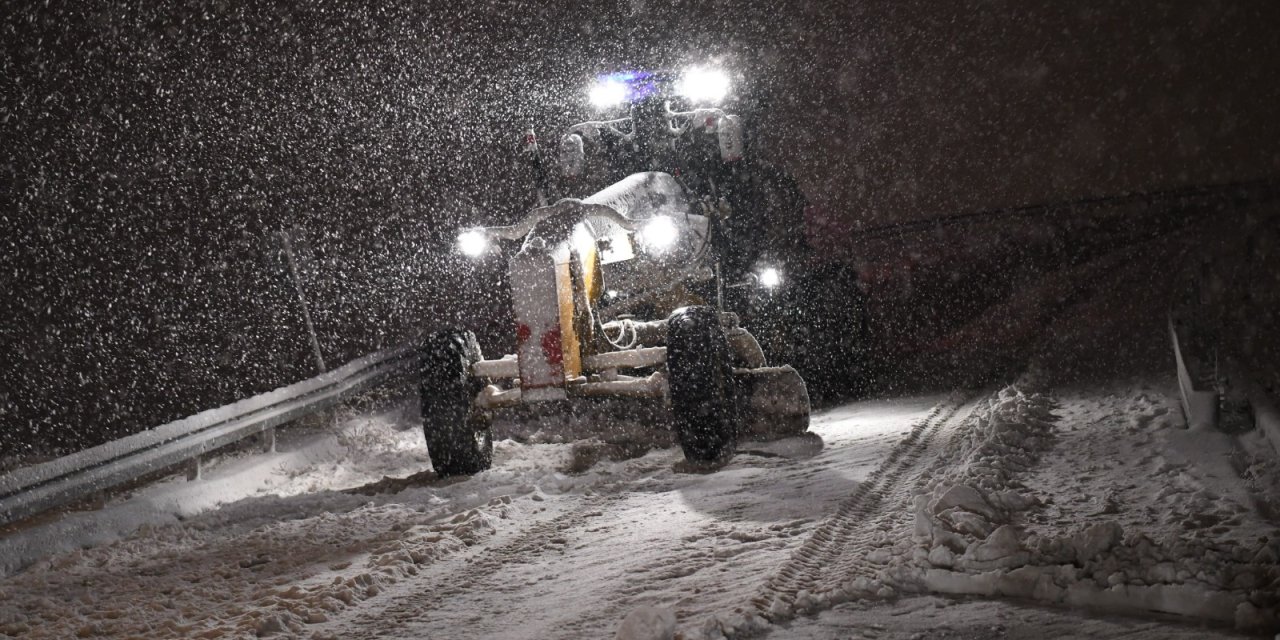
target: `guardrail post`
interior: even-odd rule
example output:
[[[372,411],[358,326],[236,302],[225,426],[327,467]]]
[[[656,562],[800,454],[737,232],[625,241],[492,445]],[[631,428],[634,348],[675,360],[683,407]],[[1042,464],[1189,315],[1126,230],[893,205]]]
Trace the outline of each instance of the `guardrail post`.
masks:
[[[187,481],[196,481],[202,479],[202,456],[195,456],[188,461],[186,465],[187,469],[186,477]]]
[[[276,432],[275,427],[270,427],[259,433],[259,444],[263,453],[276,453]]]

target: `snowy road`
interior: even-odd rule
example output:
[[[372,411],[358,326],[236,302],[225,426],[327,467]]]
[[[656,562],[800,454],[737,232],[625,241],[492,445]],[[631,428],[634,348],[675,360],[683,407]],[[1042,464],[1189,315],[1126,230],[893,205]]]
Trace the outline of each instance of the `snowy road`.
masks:
[[[1228,621],[1257,602],[1265,608],[1276,569],[1269,518],[1250,505],[1264,503],[1276,469],[1259,457],[1248,470],[1255,484],[1236,482],[1228,460],[1246,455],[1225,434],[1194,434],[1178,430],[1167,385],[1061,391],[1059,400],[1012,389],[853,403],[816,414],[810,436],[746,448],[724,469],[708,474],[684,473],[677,448],[664,447],[630,458],[608,445],[499,442],[494,469],[466,480],[436,481],[426,468],[416,415],[394,411],[350,417],[337,437],[324,431],[282,439],[280,454],[226,459],[198,483],[162,482],[94,511],[9,534],[0,541],[9,575],[0,581],[0,635],[28,638],[102,637],[509,638],[608,638],[627,615],[647,606],[674,613],[682,637],[1028,637],[1026,630],[1079,637],[1232,637],[1230,633],[1160,619],[1108,618],[1073,610],[990,600],[1031,574],[1037,594],[1086,599],[1089,607],[1134,612],[1134,597],[1155,607],[1198,602],[1198,617]],[[1096,558],[1054,559],[1093,525],[1124,527],[1126,536]],[[977,488],[989,502],[1021,506],[985,516],[1016,518],[1023,538],[1010,542],[975,513],[984,502],[955,498],[962,482]],[[979,601],[911,594],[930,591],[983,596]],[[1190,447],[1212,452],[1202,463],[1185,458]],[[18,557],[39,560],[14,573]],[[1119,574],[1130,584],[1106,590]],[[1156,469],[1144,480],[1133,466]],[[1013,573],[986,570],[1025,564]]]
[[[564,637],[601,637],[634,608],[647,605],[672,608],[683,623],[745,606],[772,570],[787,559],[826,514],[878,470],[887,454],[937,398],[916,398],[897,402],[856,405],[822,415],[814,422],[813,437],[778,443],[740,455],[726,468],[707,476],[673,473],[680,457],[670,449],[617,465],[584,494],[534,495],[511,524],[482,547],[457,556],[430,573],[398,584],[385,600],[340,619],[322,631],[344,638],[407,637],[499,638]]]
[[[227,461],[208,472],[209,489],[235,494],[256,480],[262,491],[296,495],[252,497],[181,521],[167,515],[185,503],[213,501],[182,481],[171,481],[92,513],[13,535],[0,550],[32,556],[54,530],[70,539],[83,535],[89,548],[46,558],[0,584],[5,600],[0,630],[26,637],[64,637],[77,634],[222,637],[277,631],[317,637],[597,637],[608,634],[634,606],[671,606],[684,621],[747,606],[773,568],[781,564],[820,521],[874,472],[893,448],[942,398],[929,396],[850,405],[815,416],[811,436],[746,448],[725,468],[710,474],[681,473],[678,448],[658,449],[631,460],[601,460],[582,474],[562,471],[580,467],[591,449],[580,445],[499,443],[494,470],[463,481],[435,481],[372,497],[323,490],[377,479],[350,467],[403,476],[422,469],[421,457],[407,454],[422,437],[414,430],[396,431],[396,415],[346,425],[360,434],[339,448],[321,438],[282,444],[281,460],[271,469],[247,459]],[[131,520],[145,523],[124,540],[95,544],[94,524],[112,522],[123,531]],[[55,603],[65,596],[77,603],[70,614]]]

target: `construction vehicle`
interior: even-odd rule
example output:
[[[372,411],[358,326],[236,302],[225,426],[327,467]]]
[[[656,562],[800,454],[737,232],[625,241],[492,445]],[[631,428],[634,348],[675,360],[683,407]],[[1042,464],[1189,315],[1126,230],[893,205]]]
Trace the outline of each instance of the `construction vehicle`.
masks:
[[[534,171],[538,205],[513,225],[462,229],[457,250],[476,259],[506,249],[515,325],[515,353],[486,360],[473,333],[461,330],[429,334],[421,348],[421,391],[424,432],[433,466],[440,476],[473,474],[488,468],[492,459],[494,418],[504,412],[549,414],[578,411],[578,405],[625,401],[664,415],[689,463],[719,465],[731,459],[739,440],[776,438],[803,433],[808,429],[810,405],[806,383],[791,365],[770,366],[756,338],[743,326],[733,308],[747,305],[752,288],[765,295],[787,284],[779,266],[768,261],[751,222],[762,206],[760,167],[745,157],[749,147],[743,120],[723,106],[731,85],[728,75],[712,67],[694,67],[678,73],[633,71],[599,76],[589,96],[598,109],[623,111],[616,117],[574,124],[560,139],[555,162],[546,162],[531,126],[525,133],[524,156]],[[565,197],[548,204],[550,193],[579,194],[595,190],[585,197]]]

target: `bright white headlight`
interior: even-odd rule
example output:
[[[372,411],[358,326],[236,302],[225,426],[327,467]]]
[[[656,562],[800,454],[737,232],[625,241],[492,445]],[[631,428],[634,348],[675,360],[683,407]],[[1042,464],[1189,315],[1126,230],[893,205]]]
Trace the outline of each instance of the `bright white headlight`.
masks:
[[[589,91],[589,99],[596,108],[608,108],[622,103],[627,97],[628,88],[625,84],[616,80],[608,79],[596,83]]]
[[[652,219],[645,225],[640,234],[642,244],[650,251],[656,253],[664,251],[674,243],[679,235],[679,231],[672,219],[666,216],[659,216]]]
[[[772,289],[778,286],[781,282],[781,274],[779,270],[773,267],[769,267],[762,270],[758,275],[759,283],[766,288]]]
[[[684,71],[677,85],[677,92],[695,102],[708,103],[716,103],[724,99],[730,88],[730,78],[723,70],[703,67],[690,67]]]
[[[580,256],[586,256],[592,251],[597,249],[596,241],[594,237],[588,229],[585,223],[579,223],[574,229],[571,238],[571,242],[575,252]]]
[[[483,231],[476,229],[473,229],[462,232],[458,237],[457,242],[458,249],[465,255],[472,257],[477,257],[483,253],[488,248],[488,240]]]

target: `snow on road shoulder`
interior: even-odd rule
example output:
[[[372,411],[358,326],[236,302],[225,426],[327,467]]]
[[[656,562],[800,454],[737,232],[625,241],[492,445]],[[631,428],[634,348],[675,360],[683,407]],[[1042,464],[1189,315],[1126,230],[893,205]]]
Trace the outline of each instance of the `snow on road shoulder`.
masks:
[[[374,596],[391,585],[492,535],[519,507],[510,496],[495,497],[475,510],[434,509],[423,503],[367,504],[353,496],[329,496],[307,518],[275,519],[243,531],[198,518],[184,526],[145,527],[128,540],[52,558],[0,584],[0,634],[29,638],[108,637],[244,637],[282,632],[298,633],[342,610]]]
[[[963,425],[932,465],[931,478],[912,502],[914,528],[910,536],[887,536],[884,544],[867,552],[867,560],[882,567],[874,576],[857,576],[832,601],[883,596],[886,585],[897,591],[1018,597],[1099,610],[1141,613],[1156,611],[1231,624],[1242,629],[1276,629],[1280,584],[1280,541],[1267,517],[1253,509],[1226,457],[1232,452],[1231,438],[1223,434],[1194,434],[1176,428],[1175,398],[1150,388],[1084,392],[1055,399],[1021,383],[999,391]]]
[[[206,461],[199,481],[189,482],[178,474],[112,497],[93,511],[69,511],[53,515],[0,538],[0,576],[7,575],[49,556],[105,544],[125,538],[141,527],[174,524],[244,498],[259,496],[290,496],[311,492],[346,489],[377,480],[385,475],[407,475],[430,468],[421,429],[407,427],[403,406],[370,414],[356,413],[344,416],[335,427],[299,427],[280,430],[277,451],[266,456],[255,451],[227,452]]]

